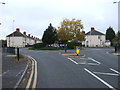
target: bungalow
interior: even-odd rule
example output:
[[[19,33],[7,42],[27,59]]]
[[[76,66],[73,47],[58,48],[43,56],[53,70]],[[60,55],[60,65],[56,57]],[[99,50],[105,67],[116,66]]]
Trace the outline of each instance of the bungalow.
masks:
[[[17,28],[16,31],[15,31],[12,33],[6,36],[7,43],[7,47],[24,47],[28,45],[32,45],[36,43],[41,43],[41,40],[38,38],[32,36],[31,38],[30,34],[26,35],[26,32],[23,32],[23,34],[21,33],[19,28]]]
[[[94,29],[94,26],[93,28],[92,26],[91,31],[87,32],[85,35],[85,37],[86,39],[84,43],[86,47],[103,47],[105,42],[105,34],[102,33]]]

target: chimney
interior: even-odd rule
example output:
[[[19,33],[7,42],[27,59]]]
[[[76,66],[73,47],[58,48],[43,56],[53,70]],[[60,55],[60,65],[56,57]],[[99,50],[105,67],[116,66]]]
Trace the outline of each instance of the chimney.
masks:
[[[26,35],[26,32],[23,32],[24,35]]]
[[[94,31],[95,30],[94,27],[91,27],[91,31]]]
[[[20,29],[18,28],[16,28],[16,31],[20,32]]]
[[[30,37],[30,34],[28,34],[28,37]]]

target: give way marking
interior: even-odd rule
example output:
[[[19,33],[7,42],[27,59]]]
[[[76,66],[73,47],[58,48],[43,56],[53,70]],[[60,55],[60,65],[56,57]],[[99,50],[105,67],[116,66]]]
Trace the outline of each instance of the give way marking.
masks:
[[[96,63],[83,63],[77,62],[74,60],[70,58],[68,58],[69,60],[76,64],[84,64],[93,65],[97,65],[102,64],[96,60],[92,58],[88,57],[87,59],[91,60],[92,61]]]
[[[110,88],[114,90],[117,90],[115,88],[102,79],[93,73],[89,70],[85,68],[84,69],[84,70],[94,77],[100,81],[105,85]]]
[[[120,72],[118,72],[118,71],[111,68],[109,68],[110,70],[116,73],[117,74],[112,73],[108,73],[98,72],[92,72],[96,74],[108,75],[115,76],[119,76]]]

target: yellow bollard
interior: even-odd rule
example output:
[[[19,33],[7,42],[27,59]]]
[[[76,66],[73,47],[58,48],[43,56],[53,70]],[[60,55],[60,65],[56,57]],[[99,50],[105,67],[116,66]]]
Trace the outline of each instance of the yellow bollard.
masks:
[[[77,57],[80,52],[80,48],[77,48],[76,51]]]

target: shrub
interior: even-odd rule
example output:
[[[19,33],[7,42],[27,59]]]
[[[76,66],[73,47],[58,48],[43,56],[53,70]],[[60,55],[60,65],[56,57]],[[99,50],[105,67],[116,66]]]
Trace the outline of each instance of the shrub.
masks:
[[[42,48],[46,46],[46,44],[42,43],[38,43],[36,44],[35,45],[34,43],[33,48]]]
[[[76,46],[81,46],[81,43],[75,42],[69,42],[65,43],[67,44],[67,49],[75,49]]]

